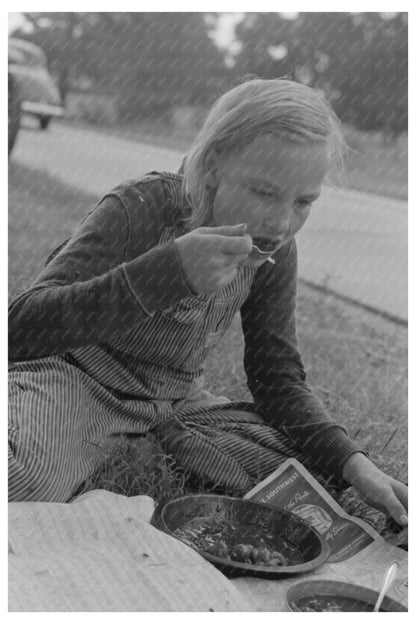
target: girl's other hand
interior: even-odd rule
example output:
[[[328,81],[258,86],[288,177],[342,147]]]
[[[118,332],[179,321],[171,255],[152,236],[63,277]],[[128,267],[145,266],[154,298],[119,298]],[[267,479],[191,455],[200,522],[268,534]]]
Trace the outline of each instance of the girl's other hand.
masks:
[[[408,517],[407,513],[408,505],[408,489],[406,485],[387,475],[379,469],[362,453],[355,453],[350,456],[345,465],[343,471],[343,477],[347,481],[358,491],[365,502],[370,505],[390,515],[400,526],[408,526]]]
[[[175,240],[178,255],[189,287],[195,294],[212,293],[226,286],[236,278],[238,265],[247,259],[252,250],[252,240],[250,235],[246,233],[247,229],[246,223],[232,226],[228,225],[216,227],[200,227],[180,237]]]

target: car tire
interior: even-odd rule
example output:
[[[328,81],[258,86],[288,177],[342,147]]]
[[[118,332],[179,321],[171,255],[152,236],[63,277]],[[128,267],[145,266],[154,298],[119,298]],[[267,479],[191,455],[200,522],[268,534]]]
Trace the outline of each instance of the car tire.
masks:
[[[46,130],[50,124],[51,118],[52,117],[43,115],[39,117],[39,123],[40,127],[42,130]]]
[[[8,80],[8,155],[10,155],[15,144],[20,127],[21,113],[21,100],[18,88],[16,83],[12,76],[9,75]]]

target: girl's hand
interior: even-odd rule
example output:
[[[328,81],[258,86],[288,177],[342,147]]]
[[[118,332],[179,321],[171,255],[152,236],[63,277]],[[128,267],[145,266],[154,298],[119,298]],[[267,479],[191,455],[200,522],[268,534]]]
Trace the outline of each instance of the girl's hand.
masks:
[[[408,490],[407,486],[387,475],[377,468],[364,454],[358,452],[351,455],[344,466],[343,473],[343,477],[347,481],[358,491],[365,502],[374,507],[389,514],[397,523],[403,526],[408,526],[408,520],[407,512],[408,504]]]
[[[177,250],[188,285],[195,294],[212,293],[224,287],[236,278],[238,265],[246,260],[252,249],[252,239],[246,232],[247,227],[244,223],[236,226],[202,227],[198,228],[180,237],[175,240]]]

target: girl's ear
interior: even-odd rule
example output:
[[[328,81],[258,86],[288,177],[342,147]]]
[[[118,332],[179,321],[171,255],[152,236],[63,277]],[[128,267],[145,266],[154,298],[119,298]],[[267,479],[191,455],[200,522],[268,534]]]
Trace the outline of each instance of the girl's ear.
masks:
[[[204,160],[204,176],[205,182],[208,187],[216,187],[218,182],[217,170],[218,152],[212,147],[207,153]]]

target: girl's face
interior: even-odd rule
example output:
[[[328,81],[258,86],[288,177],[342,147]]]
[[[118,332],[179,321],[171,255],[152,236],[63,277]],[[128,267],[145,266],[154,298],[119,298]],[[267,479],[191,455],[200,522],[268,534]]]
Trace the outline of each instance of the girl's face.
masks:
[[[327,149],[325,144],[301,144],[284,141],[272,134],[266,134],[256,138],[243,148],[224,155],[215,155],[210,161],[217,191],[213,202],[210,225],[216,226],[248,223],[247,233],[253,238],[262,238],[276,243],[276,249],[282,246],[298,232],[305,222],[309,214],[311,204],[319,197],[322,183],[327,171],[328,163]],[[249,258],[245,266],[259,266],[264,260],[259,261]]]

